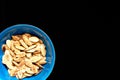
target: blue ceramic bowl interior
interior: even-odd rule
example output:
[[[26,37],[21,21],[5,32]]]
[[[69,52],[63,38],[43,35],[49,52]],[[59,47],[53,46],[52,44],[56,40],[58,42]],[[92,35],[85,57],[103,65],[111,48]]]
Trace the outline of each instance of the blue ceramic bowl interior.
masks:
[[[16,24],[18,25],[14,25],[10,27],[9,27],[0,33],[0,80],[17,80],[17,78],[15,77],[11,77],[8,72],[6,67],[2,64],[2,57],[4,53],[3,53],[2,49],[2,45],[6,43],[4,42],[8,39],[11,39],[11,36],[14,35],[18,34],[29,33],[38,37],[43,40],[44,45],[45,44],[47,52],[46,56],[47,64],[44,65],[44,69],[38,74],[27,78],[22,79],[25,80],[46,80],[52,71],[55,63],[55,50],[52,42],[50,38],[44,31],[39,28],[36,27],[32,25],[26,24]]]

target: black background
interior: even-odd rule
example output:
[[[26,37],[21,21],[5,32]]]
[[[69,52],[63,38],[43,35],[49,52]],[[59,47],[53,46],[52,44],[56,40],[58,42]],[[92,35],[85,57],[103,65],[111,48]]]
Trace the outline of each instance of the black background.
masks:
[[[112,45],[117,41],[113,41],[119,39],[115,36],[119,34],[117,30],[120,30],[116,28],[120,25],[119,23],[120,21],[119,10],[119,2],[91,1],[86,0],[85,2],[59,1],[47,1],[43,2],[39,1],[9,1],[1,0],[0,5],[0,32],[6,28],[12,25],[19,24],[31,24],[40,28],[46,32],[50,37],[55,47],[56,53],[56,62],[53,70],[51,74],[48,78],[47,80],[65,80],[69,78],[73,78],[74,79],[78,77],[79,78],[83,78],[81,77],[92,79],[99,79],[104,77],[109,78],[107,77],[112,78],[111,74],[113,74],[109,71],[113,66],[110,65],[113,64],[113,54],[107,53],[113,51]],[[76,73],[78,72],[79,74]]]

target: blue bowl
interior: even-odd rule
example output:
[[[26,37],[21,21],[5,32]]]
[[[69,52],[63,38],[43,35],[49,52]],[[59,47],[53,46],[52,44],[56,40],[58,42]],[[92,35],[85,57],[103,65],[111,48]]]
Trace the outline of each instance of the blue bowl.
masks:
[[[46,80],[52,71],[55,63],[55,51],[54,46],[49,36],[43,31],[39,28],[36,27],[32,25],[26,24],[16,24],[18,25],[14,25],[10,27],[9,27],[0,33],[0,80],[17,80],[17,78],[15,77],[11,77],[8,72],[6,67],[2,64],[2,57],[4,53],[3,53],[2,49],[2,45],[6,43],[4,42],[8,39],[11,39],[11,36],[14,35],[18,34],[29,33],[38,37],[43,40],[44,43],[46,47],[47,52],[46,54],[46,58],[47,62],[44,66],[44,69],[38,74],[27,78],[23,78],[23,80]]]

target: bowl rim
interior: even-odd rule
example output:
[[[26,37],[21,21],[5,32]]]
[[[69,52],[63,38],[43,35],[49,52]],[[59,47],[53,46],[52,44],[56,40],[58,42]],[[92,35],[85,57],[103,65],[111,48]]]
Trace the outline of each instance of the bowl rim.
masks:
[[[8,31],[17,27],[26,26],[30,28],[33,28],[38,31],[42,33],[46,36],[52,47],[51,50],[52,48],[53,59],[51,65],[51,67],[47,74],[43,77],[43,80],[45,80],[49,77],[53,70],[55,65],[56,56],[55,52],[55,48],[51,39],[50,38],[42,29],[30,24],[17,24],[10,26],[5,29],[4,30],[0,32],[0,36],[3,37],[4,36],[4,32],[5,33]]]

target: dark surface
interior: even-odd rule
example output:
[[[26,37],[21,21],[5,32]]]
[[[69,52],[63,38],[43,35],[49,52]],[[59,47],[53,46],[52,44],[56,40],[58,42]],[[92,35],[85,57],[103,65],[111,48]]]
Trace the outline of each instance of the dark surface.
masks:
[[[111,45],[114,38],[116,41],[115,36],[119,29],[114,29],[115,25],[119,26],[119,20],[120,22],[119,15],[119,11],[118,6],[120,5],[115,2],[115,3],[117,5],[110,5],[114,2],[98,2],[90,1],[86,0],[85,2],[63,2],[56,1],[45,2],[31,1],[27,2],[21,1],[14,1],[14,4],[11,0],[9,1],[1,0],[0,5],[0,32],[9,26],[17,24],[31,24],[40,28],[48,34],[53,42],[56,52],[56,62],[53,71],[47,80],[66,80],[70,78],[74,80],[78,80],[78,78],[82,78],[96,79],[106,77],[106,80],[109,76],[110,78],[112,77],[108,75],[112,73],[108,69],[112,69],[110,63],[112,64],[110,59],[108,58],[112,58],[110,54],[108,54],[108,51],[112,52]]]

